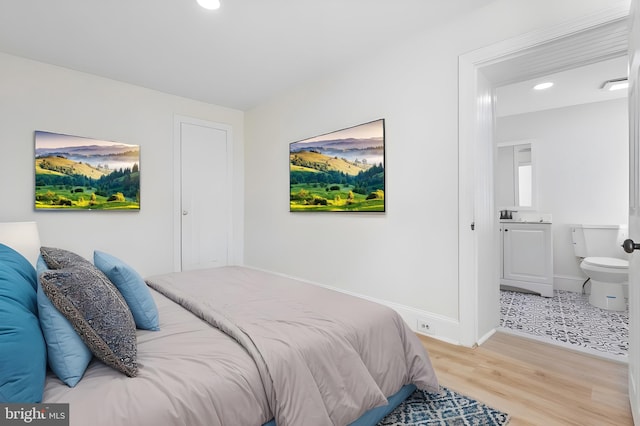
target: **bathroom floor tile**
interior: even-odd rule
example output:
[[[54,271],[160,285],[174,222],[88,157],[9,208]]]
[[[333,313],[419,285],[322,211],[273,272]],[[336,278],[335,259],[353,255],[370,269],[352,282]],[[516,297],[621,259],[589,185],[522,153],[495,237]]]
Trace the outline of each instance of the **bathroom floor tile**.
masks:
[[[609,311],[589,305],[588,295],[572,292],[555,290],[553,298],[546,298],[533,294],[502,290],[500,298],[501,305],[500,322],[501,328],[545,340],[550,340],[575,349],[616,358],[626,358],[629,344],[628,331],[628,311]]]

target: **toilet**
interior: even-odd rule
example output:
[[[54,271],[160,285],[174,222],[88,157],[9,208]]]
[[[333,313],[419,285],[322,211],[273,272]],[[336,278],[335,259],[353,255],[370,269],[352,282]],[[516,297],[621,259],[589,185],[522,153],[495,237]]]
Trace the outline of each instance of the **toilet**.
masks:
[[[627,255],[623,250],[621,246],[627,234],[627,225],[571,225],[572,240],[575,254],[581,260],[580,269],[590,278],[591,288],[589,303],[597,307],[608,310],[621,311],[626,309],[625,291],[628,284],[628,272],[629,264]]]

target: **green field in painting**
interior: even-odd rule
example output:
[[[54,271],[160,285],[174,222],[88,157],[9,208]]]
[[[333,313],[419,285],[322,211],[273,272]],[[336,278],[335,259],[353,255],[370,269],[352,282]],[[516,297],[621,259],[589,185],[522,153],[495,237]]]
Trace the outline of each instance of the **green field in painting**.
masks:
[[[368,211],[372,212],[377,211],[384,211],[384,197],[381,191],[378,195],[380,198],[367,199],[367,195],[359,194],[352,191],[353,187],[349,185],[335,185],[337,184],[320,185],[316,183],[309,184],[297,184],[291,185],[290,202],[290,211]],[[340,189],[331,189],[336,187]]]
[[[121,193],[116,193],[107,197],[95,194],[96,188],[58,185],[46,185],[36,187],[35,202],[35,209],[88,210],[112,210],[116,209],[135,210],[141,208],[138,201],[127,200]]]
[[[140,174],[137,164],[131,169],[110,170],[91,166],[86,163],[70,160],[62,156],[49,156],[35,158],[35,209],[81,210],[139,210],[139,184]]]

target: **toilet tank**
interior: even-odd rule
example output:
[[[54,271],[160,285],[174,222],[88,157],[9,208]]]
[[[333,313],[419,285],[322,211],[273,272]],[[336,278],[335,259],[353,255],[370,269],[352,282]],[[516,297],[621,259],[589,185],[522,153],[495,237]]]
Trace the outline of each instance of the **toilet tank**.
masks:
[[[623,250],[621,246],[628,234],[626,225],[581,225],[571,225],[572,240],[575,254],[578,257],[609,257],[627,259],[627,255]]]

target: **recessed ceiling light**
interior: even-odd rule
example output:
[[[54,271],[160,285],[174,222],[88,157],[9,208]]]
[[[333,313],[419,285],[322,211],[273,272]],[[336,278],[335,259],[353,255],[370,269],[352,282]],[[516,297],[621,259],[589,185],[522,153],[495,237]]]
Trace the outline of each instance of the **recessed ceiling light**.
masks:
[[[627,78],[621,78],[619,79],[609,80],[604,83],[601,88],[604,90],[613,91],[618,90],[627,89],[629,85]]]
[[[545,82],[537,84],[532,88],[535,90],[544,90],[549,88],[553,86],[555,84],[552,82]]]
[[[220,8],[220,1],[218,0],[197,0],[197,3],[202,7],[209,10],[216,10]]]

